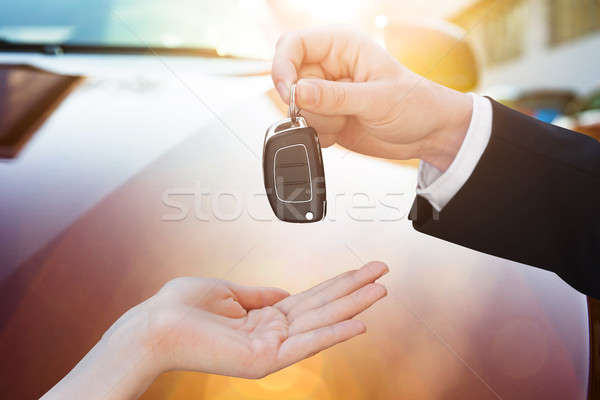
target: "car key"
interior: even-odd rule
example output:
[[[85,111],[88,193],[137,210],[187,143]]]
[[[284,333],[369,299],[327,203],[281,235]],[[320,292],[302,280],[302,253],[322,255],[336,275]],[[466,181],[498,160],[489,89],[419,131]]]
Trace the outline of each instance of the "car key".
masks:
[[[320,145],[316,131],[306,123],[295,103],[295,83],[291,87],[289,110],[289,118],[280,121],[272,125],[266,132],[263,148],[263,164],[264,184],[269,202],[277,218],[283,221],[301,223],[316,222],[323,219],[326,214],[326,195],[324,169]]]

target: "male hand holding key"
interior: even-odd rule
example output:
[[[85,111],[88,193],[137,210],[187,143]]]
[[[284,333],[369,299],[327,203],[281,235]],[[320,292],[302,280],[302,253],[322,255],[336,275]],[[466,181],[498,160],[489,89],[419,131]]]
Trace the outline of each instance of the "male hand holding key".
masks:
[[[297,82],[296,101],[308,123],[318,132],[322,148],[336,143],[348,149],[367,155],[398,160],[417,158],[422,160],[418,174],[417,198],[410,212],[416,230],[483,252],[552,271],[576,289],[590,296],[600,298],[600,219],[597,214],[600,201],[600,144],[589,137],[535,120],[478,95],[460,93],[427,80],[406,69],[381,47],[365,35],[343,28],[329,27],[285,34],[278,41],[272,69],[272,79],[282,99],[287,102],[291,83]]]

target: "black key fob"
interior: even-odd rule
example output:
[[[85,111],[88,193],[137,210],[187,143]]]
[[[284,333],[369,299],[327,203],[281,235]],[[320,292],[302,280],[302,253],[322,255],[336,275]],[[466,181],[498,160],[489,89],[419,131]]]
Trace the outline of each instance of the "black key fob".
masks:
[[[326,216],[326,195],[324,169],[320,145],[316,131],[308,125],[303,117],[298,116],[280,121],[269,128],[265,136],[263,151],[263,161],[264,183],[268,199],[275,214],[281,221],[303,223],[320,221]]]

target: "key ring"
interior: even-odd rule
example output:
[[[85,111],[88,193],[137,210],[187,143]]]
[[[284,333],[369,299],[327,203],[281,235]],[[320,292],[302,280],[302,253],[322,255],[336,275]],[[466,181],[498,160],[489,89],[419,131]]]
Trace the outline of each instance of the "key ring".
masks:
[[[296,83],[292,83],[290,90],[289,109],[289,117],[291,120],[292,124],[296,124],[296,118],[301,115],[300,114],[300,110],[296,104],[295,99],[295,97]]]

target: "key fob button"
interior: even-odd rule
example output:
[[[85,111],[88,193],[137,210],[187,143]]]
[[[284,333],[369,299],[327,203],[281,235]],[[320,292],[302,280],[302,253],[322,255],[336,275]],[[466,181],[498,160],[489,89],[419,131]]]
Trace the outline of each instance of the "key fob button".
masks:
[[[275,183],[276,195],[280,201],[297,202],[310,201],[312,193],[310,181],[311,181],[308,154],[306,148],[303,144],[296,144],[280,148],[275,153],[274,159],[275,169]]]

